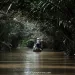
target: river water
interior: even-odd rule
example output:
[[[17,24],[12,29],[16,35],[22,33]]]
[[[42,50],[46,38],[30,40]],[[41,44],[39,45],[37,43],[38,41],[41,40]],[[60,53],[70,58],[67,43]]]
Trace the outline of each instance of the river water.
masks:
[[[55,52],[43,50],[42,52],[33,52],[33,51],[32,49],[24,48],[19,48],[19,49],[9,52],[0,52],[0,75],[75,75],[75,59],[73,58],[74,59],[66,57],[63,52]]]

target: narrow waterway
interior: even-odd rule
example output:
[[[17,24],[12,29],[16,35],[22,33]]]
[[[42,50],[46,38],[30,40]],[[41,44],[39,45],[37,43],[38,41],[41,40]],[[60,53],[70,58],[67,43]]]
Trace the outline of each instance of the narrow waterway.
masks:
[[[1,52],[0,55],[0,75],[75,75],[75,59],[73,59],[65,57],[63,52],[54,52],[44,51],[44,50],[41,52],[33,52],[33,51],[32,49],[24,48],[22,49],[15,50],[12,52]]]

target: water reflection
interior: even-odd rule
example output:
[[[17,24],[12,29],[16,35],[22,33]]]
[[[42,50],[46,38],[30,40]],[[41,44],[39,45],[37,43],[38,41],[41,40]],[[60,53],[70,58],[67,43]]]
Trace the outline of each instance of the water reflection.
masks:
[[[37,72],[33,70],[33,72],[30,67],[35,68],[35,66],[38,66],[39,67],[39,57],[40,59],[39,53],[35,52],[31,52],[30,54],[30,51],[28,55],[27,53],[25,57],[27,57],[25,59],[27,60],[24,60],[29,62],[25,63],[25,67],[24,71],[25,75],[35,75],[35,74],[40,72],[38,70]],[[38,62],[35,63],[35,61],[38,61]]]
[[[49,52],[45,51],[39,52],[34,52],[31,50],[30,50],[26,49],[28,50],[22,50],[14,52],[5,53],[1,53],[0,56],[0,75],[75,75],[75,60],[70,58],[65,57],[63,52]]]

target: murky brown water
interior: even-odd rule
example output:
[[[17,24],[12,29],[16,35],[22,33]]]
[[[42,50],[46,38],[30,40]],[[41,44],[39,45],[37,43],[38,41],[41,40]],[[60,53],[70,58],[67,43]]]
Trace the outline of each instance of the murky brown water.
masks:
[[[39,52],[33,52],[32,50],[25,48],[24,49],[20,49],[12,52],[6,52],[8,53],[2,52],[0,54],[0,75],[75,75],[75,59],[65,58],[67,57],[65,57],[63,52],[49,52],[45,51]]]

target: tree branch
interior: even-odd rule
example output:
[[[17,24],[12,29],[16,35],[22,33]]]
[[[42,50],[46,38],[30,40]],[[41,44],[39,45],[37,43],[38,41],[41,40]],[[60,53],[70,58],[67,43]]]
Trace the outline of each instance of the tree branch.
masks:
[[[6,12],[7,15],[8,12],[11,8],[13,1],[9,6]]]

